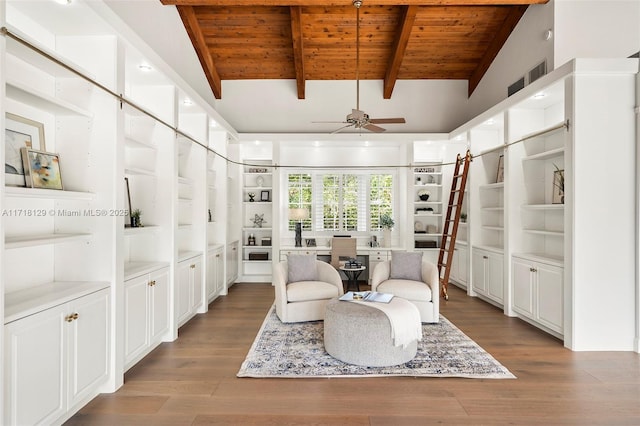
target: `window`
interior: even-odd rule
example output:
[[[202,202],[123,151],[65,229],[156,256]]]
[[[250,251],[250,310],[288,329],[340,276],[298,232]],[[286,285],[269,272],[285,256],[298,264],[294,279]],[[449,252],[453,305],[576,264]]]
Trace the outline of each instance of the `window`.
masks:
[[[308,231],[334,233],[339,232],[365,232],[380,229],[380,217],[385,214],[393,215],[393,189],[394,175],[390,173],[383,174],[366,172],[354,174],[330,173],[319,172],[315,173],[292,173],[288,175],[289,208],[308,208],[311,213],[311,218],[303,223],[303,229]],[[288,226],[289,231],[296,229],[294,221],[289,221]]]
[[[301,173],[299,174],[288,174],[288,191],[289,197],[288,201],[289,209],[294,208],[306,208],[310,213],[310,218],[302,222],[302,230],[310,230],[312,229],[311,225],[313,216],[312,203],[312,178],[310,174]],[[288,223],[288,229],[292,231],[295,230],[295,221],[289,220]]]

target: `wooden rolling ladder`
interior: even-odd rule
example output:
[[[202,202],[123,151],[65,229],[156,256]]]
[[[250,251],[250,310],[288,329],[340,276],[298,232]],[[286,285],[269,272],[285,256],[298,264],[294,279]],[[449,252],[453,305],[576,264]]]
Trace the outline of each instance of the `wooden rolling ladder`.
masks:
[[[470,162],[472,159],[469,149],[463,158],[459,153],[457,156],[455,168],[453,176],[451,190],[443,230],[438,261],[438,268],[441,286],[441,295],[448,301],[447,288],[448,284],[458,228]]]

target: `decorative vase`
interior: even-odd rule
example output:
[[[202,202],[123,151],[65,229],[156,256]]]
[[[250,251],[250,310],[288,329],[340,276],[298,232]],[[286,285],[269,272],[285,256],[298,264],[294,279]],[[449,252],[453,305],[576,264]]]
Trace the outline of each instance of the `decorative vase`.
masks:
[[[391,247],[391,229],[386,228],[384,229],[383,230],[383,247]]]

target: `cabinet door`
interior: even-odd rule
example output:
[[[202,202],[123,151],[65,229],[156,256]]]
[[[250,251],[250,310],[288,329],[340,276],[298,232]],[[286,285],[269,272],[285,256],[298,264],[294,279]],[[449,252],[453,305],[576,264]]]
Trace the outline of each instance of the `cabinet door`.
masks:
[[[563,269],[542,264],[535,265],[536,272],[535,272],[537,288],[537,319],[543,324],[559,333],[563,333]]]
[[[461,247],[456,249],[457,257],[457,273],[457,278],[459,282],[463,284],[467,284],[468,280],[468,251],[466,247]]]
[[[13,425],[51,424],[66,412],[65,330],[69,325],[65,320],[64,307],[55,307],[11,323],[5,326],[4,413],[4,425]]]
[[[211,301],[216,293],[217,289],[217,285],[216,280],[217,279],[216,272],[216,252],[209,252],[207,256],[206,269],[206,298],[207,302]]]
[[[150,309],[149,322],[150,328],[149,332],[151,344],[161,340],[163,334],[169,329],[169,269],[165,269],[154,272],[150,275],[150,282],[153,284],[149,287],[150,291]]]
[[[177,301],[176,306],[176,312],[177,324],[180,325],[188,318],[190,312],[191,302],[190,293],[191,279],[190,281],[191,274],[190,261],[183,261],[178,263],[177,271],[176,290],[176,297]]]
[[[504,285],[504,279],[503,277],[504,273],[503,256],[495,253],[490,253],[485,264],[487,266],[486,285],[488,296],[497,301],[503,303]]]
[[[216,261],[215,265],[216,283],[216,294],[220,294],[224,291],[225,279],[225,275],[223,257],[223,250],[221,249],[216,252],[215,257]]]
[[[149,326],[148,322],[149,302],[148,294],[149,290],[149,277],[145,275],[125,282],[124,287],[124,309],[125,343],[125,365],[127,365],[136,357],[148,347],[148,330]]]
[[[517,258],[513,258],[512,263],[513,307],[513,310],[517,312],[533,319],[533,294],[532,267],[530,262],[526,262]]]
[[[236,280],[238,272],[238,242],[234,242],[229,245],[227,255],[227,272],[226,276],[228,287]]]
[[[477,292],[482,294],[486,294],[486,281],[485,264],[488,257],[485,252],[476,250],[472,250],[472,280],[473,290]]]
[[[203,265],[202,256],[200,256],[194,259],[191,259],[190,270],[191,268],[191,312],[195,312],[199,310],[203,304],[203,288],[202,269]]]
[[[388,260],[387,252],[383,252],[379,251],[374,252],[372,251],[369,255],[369,271],[368,269],[369,285],[370,285],[376,266],[384,261]]]
[[[71,303],[69,312],[74,318],[69,325],[73,331],[69,335],[68,343],[69,387],[69,408],[82,399],[95,392],[97,388],[108,376],[109,353],[109,311],[110,299],[108,290],[103,290],[78,299]]]

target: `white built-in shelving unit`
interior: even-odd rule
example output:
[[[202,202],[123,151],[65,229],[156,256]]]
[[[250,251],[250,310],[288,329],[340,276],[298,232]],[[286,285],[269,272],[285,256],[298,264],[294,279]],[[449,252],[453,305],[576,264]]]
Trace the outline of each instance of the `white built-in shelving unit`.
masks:
[[[437,261],[438,253],[441,245],[442,235],[443,219],[446,208],[443,191],[443,176],[442,161],[413,163],[411,182],[412,188],[411,199],[413,207],[413,250],[426,252],[430,259]]]
[[[474,159],[471,168],[467,236],[471,251],[467,266],[471,270],[468,292],[504,309],[505,314],[519,317],[564,341],[565,346],[574,350],[634,350],[634,324],[633,288],[622,283],[634,282],[635,259],[630,254],[634,246],[634,176],[633,87],[638,68],[638,59],[614,59],[584,60],[576,59],[548,74],[451,133],[453,139],[460,137],[468,139]],[[563,174],[563,192],[554,184],[560,170]],[[615,225],[615,231],[595,232],[598,227]],[[504,166],[503,178],[497,178],[500,155]],[[607,177],[597,172],[607,163]]]
[[[2,351],[6,355],[2,373],[8,383],[3,400],[3,424],[61,424],[100,392],[114,391],[123,384],[124,373],[163,341],[176,340],[179,327],[225,292],[226,253],[233,251],[226,234],[227,208],[226,180],[218,178],[227,174],[225,157],[229,136],[234,134],[223,119],[100,2],[76,2],[67,6],[49,2],[8,1],[0,3],[0,19],[9,32],[0,45],[2,97],[1,115],[8,113],[43,124],[44,143],[33,140],[33,148],[59,154],[63,190],[27,188],[19,175],[5,174],[1,182],[2,234],[4,243],[0,255],[3,265],[0,286],[6,303],[0,309],[5,321]],[[131,227],[130,209],[141,210],[141,227]],[[20,156],[13,153],[6,160],[19,164]],[[48,54],[54,61],[30,48],[29,44]],[[56,60],[79,72],[83,77],[58,64]],[[209,223],[208,211],[216,209]]]

